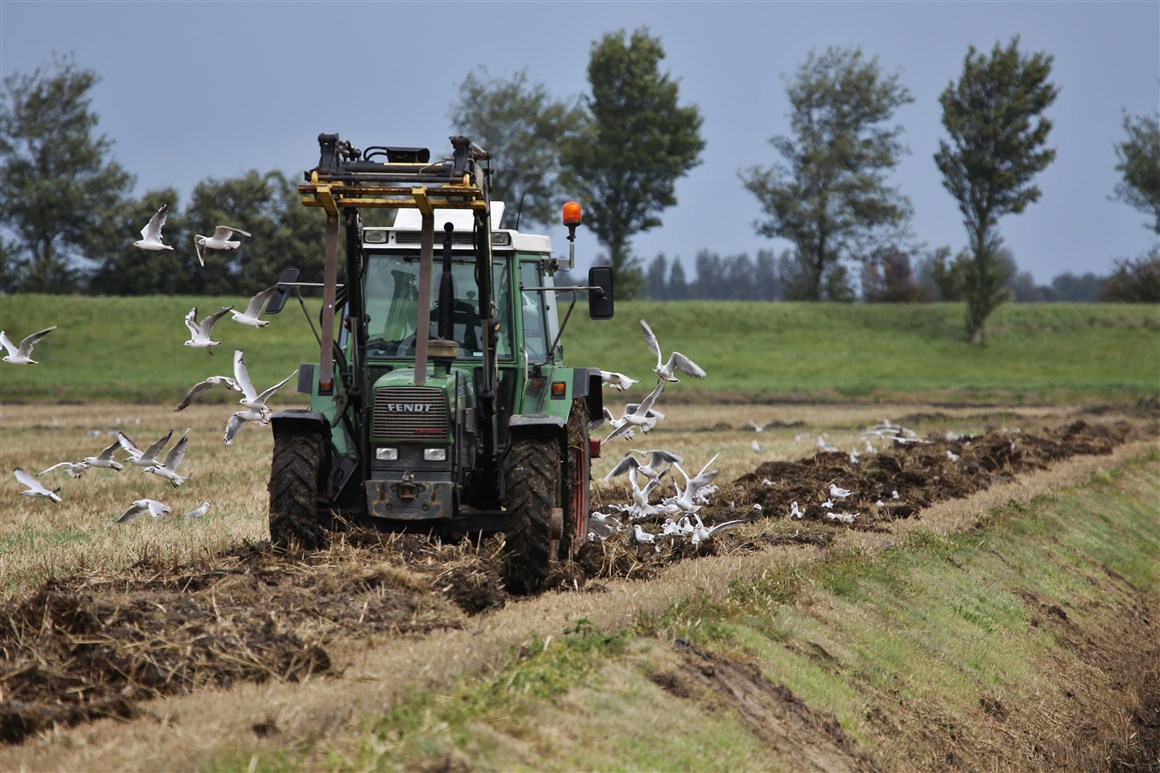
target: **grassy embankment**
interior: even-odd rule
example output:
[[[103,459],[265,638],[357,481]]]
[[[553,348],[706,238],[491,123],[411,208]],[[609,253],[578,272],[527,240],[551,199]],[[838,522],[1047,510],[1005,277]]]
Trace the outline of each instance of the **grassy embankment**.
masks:
[[[647,318],[666,352],[676,347],[702,365],[710,375],[703,381],[688,379],[665,395],[667,401],[725,395],[738,399],[884,400],[899,397],[951,401],[1020,403],[1131,400],[1160,393],[1160,308],[1153,305],[1004,305],[990,318],[987,346],[971,346],[964,341],[962,304],[873,305],[620,302],[614,320],[594,323],[578,307],[562,339],[569,363],[625,372],[648,385],[652,356],[643,344],[638,319]],[[0,366],[0,400],[85,400],[170,401],[210,374],[230,374],[233,349],[243,349],[255,385],[277,383],[302,362],[317,361],[318,347],[298,304],[292,300],[267,328],[255,331],[224,319],[215,326],[216,356],[180,346],[187,336],[182,317],[196,303],[201,316],[223,305],[245,306],[246,298],[145,297],[141,298],[28,296],[0,297],[0,327],[16,340],[53,323],[59,327],[34,350],[41,367]],[[226,399],[211,392],[209,401]]]
[[[879,553],[846,550],[821,563],[773,565],[757,582],[732,582],[722,603],[695,596],[621,630],[597,630],[581,619],[549,640],[531,642],[488,677],[464,680],[446,693],[420,692],[333,739],[300,740],[294,749],[249,748],[203,761],[209,770],[293,770],[301,766],[343,770],[413,770],[434,767],[491,770],[795,770],[817,761],[793,755],[827,747],[851,754],[833,764],[842,769],[867,758],[880,769],[1106,769],[1110,759],[1132,751],[1135,686],[1150,677],[1124,670],[1131,647],[1151,647],[1151,668],[1157,668],[1155,642],[1142,638],[1140,600],[1154,604],[1160,589],[1160,532],[1156,530],[1155,493],[1160,483],[1160,454],[1152,455],[1070,489],[992,511],[980,530],[946,537],[918,530],[895,549]],[[739,703],[696,674],[724,674],[728,662],[753,676]],[[754,692],[775,685],[789,689],[774,699]],[[779,721],[786,745],[777,745]]]

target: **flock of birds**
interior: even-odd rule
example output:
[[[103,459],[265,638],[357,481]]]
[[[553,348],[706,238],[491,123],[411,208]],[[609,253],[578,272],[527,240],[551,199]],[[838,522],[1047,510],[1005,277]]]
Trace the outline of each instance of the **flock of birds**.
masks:
[[[179,487],[188,479],[178,471],[187,453],[190,429],[161,457],[172,436],[173,430],[142,450],[120,430],[116,434],[116,440],[98,453],[80,460],[59,462],[34,475],[20,466],[13,471],[17,480],[24,488],[23,495],[61,502],[61,487],[49,488],[39,480],[52,471],[65,470],[71,478],[80,478],[89,468],[101,468],[120,472],[127,462],[165,480],[173,487]],[[235,350],[232,376],[212,375],[190,388],[174,412],[180,412],[206,392],[219,385],[241,394],[240,407],[227,419],[223,441],[229,445],[245,423],[268,425],[272,411],[266,402],[297,374],[297,369],[281,382],[260,392],[252,384],[245,364],[243,351]],[[277,286],[272,286],[252,296],[243,312],[227,306],[199,320],[196,305],[184,316],[189,338],[183,346],[204,350],[212,356],[212,348],[221,344],[211,338],[214,325],[228,313],[233,321],[250,328],[261,329],[270,323],[259,316]],[[221,225],[216,227],[212,236],[195,235],[194,243],[199,261],[204,267],[206,250],[236,250],[242,243],[234,235],[249,237],[249,233],[235,227]],[[1,361],[10,365],[39,365],[32,357],[33,348],[57,327],[52,326],[25,337],[17,347],[1,329],[0,343],[7,352]],[[168,204],[160,207],[141,231],[141,239],[133,242],[133,246],[150,251],[173,250],[163,241],[162,232],[168,213]],[[147,514],[157,519],[169,514],[172,508],[157,499],[145,497],[134,501],[113,523],[121,525]],[[209,512],[211,505],[208,501],[185,514],[185,518],[201,518]]]

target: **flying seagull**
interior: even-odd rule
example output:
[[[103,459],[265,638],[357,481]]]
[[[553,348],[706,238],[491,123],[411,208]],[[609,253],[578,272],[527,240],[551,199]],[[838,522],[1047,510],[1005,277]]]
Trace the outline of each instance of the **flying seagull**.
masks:
[[[244,396],[238,403],[243,406],[260,412],[264,414],[270,411],[265,402],[292,378],[298,373],[297,369],[282,381],[259,394],[250,380],[242,351],[236,349],[234,359],[234,380],[237,386]]]
[[[621,422],[604,441],[606,443],[615,437],[625,435],[633,427],[639,427],[642,432],[648,432],[654,427],[659,417],[651,408],[663,390],[665,381],[661,380],[649,395],[640,404],[626,405],[624,415],[615,421]]]
[[[681,463],[682,458],[663,449],[657,449],[644,451],[635,449],[631,449],[603,479],[605,481],[629,471],[630,468],[636,468],[639,473],[650,479],[657,479],[665,470],[660,469],[663,464]],[[634,454],[640,454],[648,457],[647,461],[642,463]]]
[[[252,327],[260,328],[267,326],[269,322],[258,317],[267,301],[277,288],[276,285],[259,292],[249,300],[246,310],[242,312],[235,310],[231,311],[233,321]]]
[[[184,346],[194,348],[204,348],[211,355],[210,347],[218,345],[221,342],[211,340],[211,330],[214,324],[224,315],[233,310],[232,306],[224,307],[220,310],[205,317],[201,322],[197,322],[197,307],[195,306],[186,314],[185,323],[190,332],[190,339],[182,343]]]
[[[204,251],[209,249],[226,250],[233,250],[240,246],[240,240],[230,240],[235,233],[248,238],[251,234],[238,228],[218,224],[215,229],[213,235],[209,237],[198,234],[193,237],[200,264],[204,267]]]
[[[640,323],[643,330],[646,343],[649,349],[657,358],[656,366],[653,370],[662,380],[672,382],[680,381],[672,375],[677,371],[699,378],[704,378],[707,374],[700,366],[680,352],[673,351],[666,362],[663,358],[659,344],[655,335],[645,320],[641,319]]]
[[[189,429],[187,429],[182,437],[168,452],[163,462],[156,463],[146,468],[146,472],[155,474],[168,480],[175,487],[181,486],[186,479],[177,473],[177,468],[185,457],[188,444]]]
[[[719,523],[711,527],[706,528],[699,518],[698,523],[691,536],[691,541],[693,545],[697,545],[712,538],[717,532],[722,531],[736,527],[752,521],[754,518],[743,518]]]
[[[624,374],[616,372],[612,372],[601,370],[600,375],[603,383],[613,386],[619,391],[624,391],[633,385],[639,381],[631,378]]]
[[[228,421],[224,436],[224,444],[230,444],[243,424],[250,422],[257,423],[264,426],[269,424],[268,412],[255,410],[252,409],[235,412]]]
[[[224,385],[235,391],[242,392],[242,390],[234,379],[226,376],[216,376],[211,376],[195,385],[188,391],[179,405],[173,409],[173,412],[179,412],[183,410],[202,394],[215,386]]]
[[[134,242],[133,246],[143,249],[154,251],[173,250],[172,246],[164,244],[161,231],[167,219],[168,207],[167,203],[161,206],[148,223],[141,231],[142,238]]]
[[[21,494],[31,497],[46,497],[57,503],[63,501],[58,494],[59,488],[50,490],[46,488],[34,477],[22,468],[15,468],[14,473],[17,480],[28,489]]]
[[[133,464],[147,468],[158,463],[156,456],[168,442],[172,434],[172,429],[167,434],[143,451],[139,448],[122,432],[117,433],[118,442],[130,455],[128,461]]]
[[[118,524],[126,523],[136,519],[148,512],[154,518],[163,517],[171,512],[170,507],[156,500],[146,498],[135,500],[131,506],[113,523]]]
[[[5,362],[15,365],[38,364],[37,361],[31,359],[31,351],[37,343],[52,331],[56,329],[56,325],[32,334],[23,339],[19,347],[15,346],[4,331],[0,330],[0,343],[8,353],[1,359]]]
[[[70,477],[75,478],[81,477],[84,471],[88,466],[84,461],[75,463],[66,461],[51,466],[40,472],[34,477],[39,478],[56,469],[63,467],[67,468]]]

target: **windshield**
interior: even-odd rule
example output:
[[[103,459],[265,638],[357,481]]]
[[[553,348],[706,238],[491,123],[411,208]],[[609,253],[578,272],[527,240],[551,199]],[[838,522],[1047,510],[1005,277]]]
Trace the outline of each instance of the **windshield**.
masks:
[[[437,302],[442,266],[441,258],[435,259],[432,274],[431,297],[421,302],[419,296],[419,255],[377,254],[368,254],[365,278],[365,292],[368,321],[368,356],[414,356],[419,308],[426,310],[430,324],[430,338],[438,337],[438,311]],[[473,258],[466,255],[452,261],[452,274],[454,290],[453,327],[452,338],[460,344],[459,357],[482,357],[482,325],[478,313],[478,289]],[[512,357],[509,282],[506,265],[501,261],[493,266],[493,298],[500,323],[497,344],[497,356],[503,360]]]

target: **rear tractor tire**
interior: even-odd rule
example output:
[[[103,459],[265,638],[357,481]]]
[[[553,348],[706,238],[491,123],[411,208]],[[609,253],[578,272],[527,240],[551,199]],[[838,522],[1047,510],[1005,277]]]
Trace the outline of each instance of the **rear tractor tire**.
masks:
[[[554,512],[559,519],[561,511],[561,465],[559,444],[554,439],[540,438],[514,439],[505,464],[505,476],[507,485],[504,572],[508,591],[517,594],[535,593],[540,589],[555,558],[553,554],[561,525],[552,523]]]
[[[322,437],[315,433],[284,431],[275,435],[269,492],[269,523],[272,545],[284,549],[315,549],[324,546],[325,534],[318,513],[319,495],[323,479],[324,457]]]

